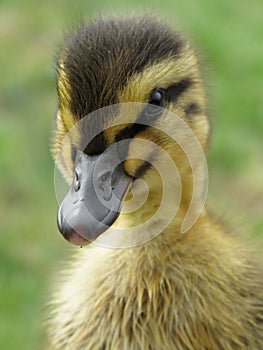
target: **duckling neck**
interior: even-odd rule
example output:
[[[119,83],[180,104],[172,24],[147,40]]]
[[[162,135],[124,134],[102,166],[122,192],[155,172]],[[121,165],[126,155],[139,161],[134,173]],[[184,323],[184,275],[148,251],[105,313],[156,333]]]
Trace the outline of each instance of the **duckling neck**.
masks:
[[[182,226],[189,210],[189,206],[191,202],[191,196],[187,194],[191,186],[191,182],[185,178],[181,187],[171,182],[166,187],[154,186],[147,188],[143,182],[138,183],[133,190],[133,197],[130,193],[124,203],[123,209],[119,217],[112,227],[104,234],[102,244],[117,247],[132,247],[144,244],[154,239],[160,235],[162,237],[170,236],[172,240],[181,237]],[[190,217],[187,222],[186,229],[191,227],[200,215],[204,215],[205,210],[197,212],[192,211]]]

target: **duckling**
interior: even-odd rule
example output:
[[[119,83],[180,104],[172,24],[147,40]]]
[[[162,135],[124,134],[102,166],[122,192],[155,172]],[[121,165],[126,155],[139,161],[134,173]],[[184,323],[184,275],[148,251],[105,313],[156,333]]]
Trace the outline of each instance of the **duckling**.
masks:
[[[196,56],[189,43],[177,31],[150,15],[139,16],[100,18],[81,25],[67,37],[59,52],[57,64],[57,89],[59,102],[53,151],[59,167],[71,186],[58,211],[58,227],[64,237],[73,244],[86,247],[77,251],[73,260],[67,268],[53,298],[50,325],[50,348],[54,350],[116,350],[120,349],[139,350],[204,350],[263,349],[263,312],[262,271],[260,260],[204,206],[200,206],[206,181],[201,154],[207,150],[210,134],[210,125],[207,113],[205,94]],[[183,230],[182,226],[193,203],[193,194],[198,188],[200,193],[195,197],[195,208],[199,208],[198,217]],[[133,199],[142,204],[134,210],[123,210]],[[178,176],[174,175],[171,163],[176,166]],[[166,201],[163,197],[166,184]],[[171,214],[177,204],[176,214]]]

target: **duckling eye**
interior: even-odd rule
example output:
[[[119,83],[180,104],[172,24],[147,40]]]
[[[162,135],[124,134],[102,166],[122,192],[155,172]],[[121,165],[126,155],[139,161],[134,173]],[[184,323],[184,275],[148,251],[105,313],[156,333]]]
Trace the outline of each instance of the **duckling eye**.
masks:
[[[79,191],[80,187],[80,175],[78,169],[76,169],[75,172],[75,174],[73,182],[74,186],[73,184],[75,192]]]
[[[165,103],[164,93],[163,93],[162,89],[156,89],[152,94],[149,100],[149,104],[155,105],[157,106],[164,107]]]
[[[166,105],[166,101],[165,97],[164,92],[161,88],[158,88],[153,91],[148,102],[148,106],[146,108],[146,114],[150,116],[157,116],[161,115]]]

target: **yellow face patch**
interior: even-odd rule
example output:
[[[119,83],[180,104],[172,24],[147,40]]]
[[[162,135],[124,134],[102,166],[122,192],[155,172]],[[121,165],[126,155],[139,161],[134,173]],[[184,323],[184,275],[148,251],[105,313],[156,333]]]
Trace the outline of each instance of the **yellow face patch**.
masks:
[[[197,61],[192,51],[186,49],[177,59],[171,58],[166,59],[161,62],[157,63],[146,68],[143,72],[134,74],[128,81],[125,88],[118,92],[118,103],[133,102],[141,102],[148,103],[149,96],[153,89],[159,87],[166,88],[170,85],[180,81],[185,77],[189,76],[193,79],[199,78],[199,74],[196,65]]]
[[[65,68],[64,64],[62,60],[60,60],[58,64],[58,69],[57,84],[59,97],[60,111],[60,115],[61,119],[67,130],[68,131],[71,129],[76,122],[76,120],[73,114],[71,113],[70,108],[71,95],[72,95],[71,87],[69,81]]]
[[[62,108],[67,107],[68,107],[70,101],[71,91],[71,87],[69,83],[69,80],[67,76],[65,66],[62,59],[60,59],[58,63],[57,70],[58,68],[57,83],[59,96],[60,102]]]

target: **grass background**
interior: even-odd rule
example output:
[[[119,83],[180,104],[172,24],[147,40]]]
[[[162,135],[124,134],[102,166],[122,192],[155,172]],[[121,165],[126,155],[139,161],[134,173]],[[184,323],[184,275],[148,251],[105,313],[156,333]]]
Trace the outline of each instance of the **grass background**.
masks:
[[[242,230],[258,238],[263,237],[263,95],[263,24],[262,20],[263,2],[259,0],[244,2],[237,0],[193,0],[183,1],[175,0],[122,2],[101,0],[94,3],[90,0],[58,1],[53,0],[39,1],[0,0],[0,190],[0,349],[11,350],[41,349],[44,339],[42,317],[46,301],[50,299],[49,288],[63,264],[63,259],[67,259],[74,248],[63,241],[56,229],[56,216],[57,204],[54,192],[53,179],[54,168],[49,149],[51,130],[57,104],[54,80],[53,60],[64,29],[68,28],[82,16],[87,17],[97,13],[143,11],[153,10],[157,14],[179,25],[185,34],[191,37],[194,44],[199,49],[207,81],[211,114],[214,126],[214,135],[209,156],[210,176],[210,204]]]

